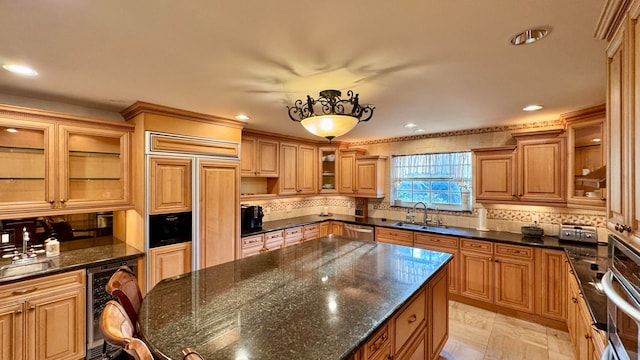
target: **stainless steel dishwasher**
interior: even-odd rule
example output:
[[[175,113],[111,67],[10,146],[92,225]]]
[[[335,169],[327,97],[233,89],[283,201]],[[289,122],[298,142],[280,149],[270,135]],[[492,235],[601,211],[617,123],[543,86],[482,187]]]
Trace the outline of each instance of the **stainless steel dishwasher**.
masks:
[[[375,229],[373,226],[350,224],[346,222],[343,226],[343,236],[349,238],[358,240],[371,241],[375,241]]]

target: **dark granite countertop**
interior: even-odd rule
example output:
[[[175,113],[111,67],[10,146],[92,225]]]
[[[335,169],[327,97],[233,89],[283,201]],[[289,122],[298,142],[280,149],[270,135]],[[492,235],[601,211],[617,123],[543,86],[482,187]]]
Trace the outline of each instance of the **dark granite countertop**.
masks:
[[[317,215],[308,215],[288,219],[264,222],[261,230],[243,231],[242,236],[258,234],[303,225],[333,220],[354,224],[417,231],[473,239],[561,250],[565,251],[576,274],[594,323],[597,328],[605,330],[607,321],[606,312],[606,295],[598,288],[600,278],[607,268],[607,249],[606,244],[596,244],[565,242],[553,236],[543,236],[540,240],[534,241],[523,238],[522,234],[496,231],[481,231],[469,228],[445,227],[427,227],[423,229],[413,229],[394,225],[399,220],[383,220],[379,218],[369,218],[363,219],[352,216],[344,215],[321,216]]]
[[[98,266],[109,263],[114,261],[134,259],[144,255],[144,253],[111,236],[104,236],[95,238],[60,242],[60,255],[55,257],[47,257],[43,254],[39,255],[35,261],[51,260],[51,267],[44,270],[30,272],[26,274],[13,276],[0,276],[0,285],[23,280],[75,270]],[[0,259],[0,267],[11,264],[11,259]]]
[[[332,235],[285,248],[219,265],[161,281],[146,295],[142,305],[140,317],[141,334],[158,357],[166,359],[181,359],[180,351],[186,347],[193,347],[206,359],[345,359],[356,350],[424,284],[452,258],[449,254],[382,243],[356,241]]]

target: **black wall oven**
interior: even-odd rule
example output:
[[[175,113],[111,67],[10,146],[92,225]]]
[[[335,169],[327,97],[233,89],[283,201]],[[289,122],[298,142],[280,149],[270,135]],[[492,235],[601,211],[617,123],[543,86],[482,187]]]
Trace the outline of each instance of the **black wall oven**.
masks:
[[[601,359],[632,360],[637,360],[640,349],[638,342],[640,334],[638,330],[640,322],[640,252],[611,234],[608,239],[609,245],[609,269],[602,279],[603,290],[607,295],[607,328],[609,343]]]
[[[192,212],[182,212],[180,213],[174,213],[151,215],[149,217],[149,247],[152,248],[186,242],[192,241]]]

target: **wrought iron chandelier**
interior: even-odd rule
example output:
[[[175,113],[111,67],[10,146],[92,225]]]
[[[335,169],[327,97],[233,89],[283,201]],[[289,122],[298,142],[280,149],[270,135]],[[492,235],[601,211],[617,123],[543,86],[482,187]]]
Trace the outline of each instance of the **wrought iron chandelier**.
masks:
[[[315,100],[307,94],[306,103],[299,99],[295,101],[294,106],[287,106],[289,116],[293,121],[300,122],[306,130],[315,135],[327,138],[330,141],[334,138],[345,134],[354,128],[356,124],[370,120],[373,114],[375,107],[371,105],[361,105],[358,98],[359,94],[354,94],[352,90],[347,91],[348,99],[341,99],[341,91],[337,90],[324,90],[319,93],[319,98]],[[315,104],[320,104],[318,113],[314,108]],[[347,105],[351,105],[351,109],[349,112],[344,109]]]

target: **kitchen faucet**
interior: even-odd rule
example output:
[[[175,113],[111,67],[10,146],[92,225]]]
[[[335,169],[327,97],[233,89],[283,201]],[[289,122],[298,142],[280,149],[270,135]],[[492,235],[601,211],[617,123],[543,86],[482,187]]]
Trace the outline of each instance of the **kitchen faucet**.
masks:
[[[415,215],[416,209],[418,204],[422,204],[424,208],[424,221],[423,221],[425,225],[429,223],[432,220],[428,218],[428,212],[426,204],[423,202],[416,202],[413,207],[413,212]]]

